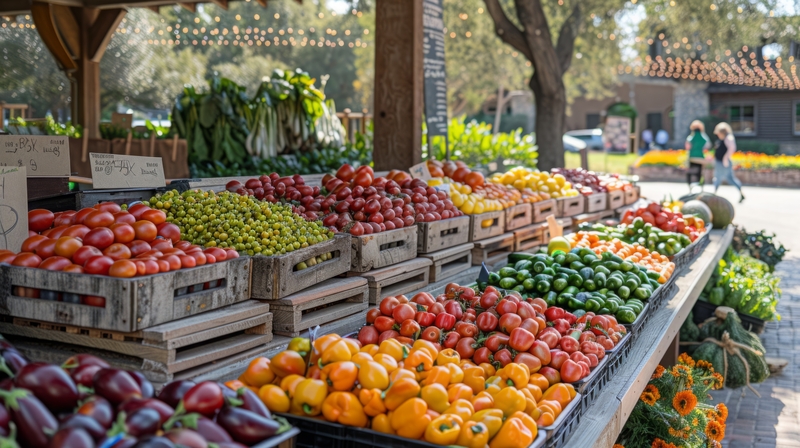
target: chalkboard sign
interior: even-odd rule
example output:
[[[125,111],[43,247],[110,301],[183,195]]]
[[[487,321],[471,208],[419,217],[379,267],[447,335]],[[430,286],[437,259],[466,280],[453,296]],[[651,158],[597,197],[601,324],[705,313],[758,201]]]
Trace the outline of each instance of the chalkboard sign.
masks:
[[[448,137],[447,92],[445,65],[445,44],[442,0],[423,0],[423,58],[425,111],[428,136],[442,135]]]

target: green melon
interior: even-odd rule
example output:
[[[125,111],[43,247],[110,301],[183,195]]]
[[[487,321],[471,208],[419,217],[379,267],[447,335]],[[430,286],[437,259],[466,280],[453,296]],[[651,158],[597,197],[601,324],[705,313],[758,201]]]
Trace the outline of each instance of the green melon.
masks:
[[[706,223],[712,223],[713,215],[709,207],[703,202],[699,200],[690,200],[682,205],[681,211],[683,215],[694,215],[701,218]]]
[[[696,199],[706,204],[710,210],[712,215],[712,223],[714,228],[719,229],[723,228],[731,223],[734,217],[734,207],[729,201],[722,197],[709,193],[702,193],[697,195]]]

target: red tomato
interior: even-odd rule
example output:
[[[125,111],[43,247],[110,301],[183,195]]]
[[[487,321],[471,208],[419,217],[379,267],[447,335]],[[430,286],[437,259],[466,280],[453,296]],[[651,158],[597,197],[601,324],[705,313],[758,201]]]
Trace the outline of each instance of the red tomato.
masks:
[[[160,259],[156,260],[157,264],[158,264],[159,272],[163,273],[165,272],[169,272],[171,267],[169,262],[167,260],[163,259]]]
[[[462,337],[457,343],[455,348],[458,353],[462,359],[471,359],[475,352],[475,349],[472,347],[475,343],[475,339],[471,337]]]
[[[44,260],[40,263],[39,268],[42,269],[54,271],[60,271],[69,266],[73,263],[67,258],[60,256],[54,256]]]
[[[11,263],[13,266],[32,267],[38,267],[42,262],[42,258],[34,253],[27,252],[23,252],[16,255],[15,260]]]
[[[79,211],[75,214],[74,219],[75,224],[83,224],[87,216],[91,213],[95,212],[97,210],[93,208],[84,208]]]
[[[182,240],[184,241],[179,241],[175,243],[174,242],[174,247],[181,250],[185,250],[192,246],[192,244],[188,241]]]
[[[6,263],[11,264],[14,260],[16,258],[16,254],[12,253],[5,253],[1,255],[0,256],[0,263]]]
[[[76,224],[69,227],[60,235],[63,236],[68,236],[75,237],[83,239],[85,236],[91,229],[85,225],[80,224]]]
[[[386,316],[392,316],[392,312],[394,308],[400,305],[399,300],[395,297],[390,296],[382,299],[379,305],[379,308],[382,314]]]
[[[540,340],[536,340],[529,349],[528,352],[540,359],[542,365],[549,365],[551,361],[551,354],[549,346],[544,342]]]
[[[419,323],[412,319],[407,319],[402,322],[399,332],[402,336],[411,337],[415,337],[421,330]]]
[[[145,270],[145,274],[147,275],[151,275],[156,274],[160,272],[160,268],[158,263],[157,260],[144,260]]]
[[[376,344],[378,341],[379,334],[374,326],[365,326],[361,328],[358,334],[358,338],[359,342],[363,345]]]
[[[120,212],[121,208],[119,204],[112,202],[102,202],[104,203],[99,203],[94,206],[95,209],[105,211],[114,214]]]
[[[226,259],[227,253],[223,249],[215,247],[211,247],[204,250],[204,253],[206,253],[206,255],[213,255],[216,259],[216,261],[223,261]]]
[[[65,230],[71,226],[72,225],[60,225],[62,226],[55,227],[42,232],[42,235],[46,236],[50,238],[56,239],[62,235]]]
[[[155,209],[151,209],[146,211],[141,215],[141,219],[149,221],[156,225],[164,223],[166,220],[166,215],[163,211]]]
[[[226,249],[226,255],[227,255],[226,259],[230,259],[237,258],[239,257],[239,253],[234,249]]]
[[[143,219],[141,218],[142,214],[151,208],[143,203],[138,203],[128,208],[128,212],[132,214],[136,219],[137,221]]]
[[[135,232],[133,227],[129,224],[121,223],[115,223],[110,226],[110,230],[114,233],[114,242],[124,244],[129,243],[134,240],[135,236]]]
[[[164,255],[161,251],[153,249],[137,255],[136,256],[140,258],[151,257],[158,259],[164,256]],[[133,254],[133,249],[132,252]]]
[[[102,255],[102,251],[94,246],[84,245],[77,250],[72,256],[72,260],[76,265],[83,266],[89,258]]]
[[[172,249],[173,247],[173,242],[169,239],[161,238],[157,238],[155,241],[151,242],[151,248],[160,251],[166,249]]]
[[[157,230],[156,226],[152,222],[144,220],[139,220],[132,225],[135,231],[136,239],[142,240],[146,242],[150,242],[156,239],[157,235]]]
[[[408,319],[413,319],[416,313],[414,307],[408,304],[402,304],[393,308],[392,312],[392,316],[396,322],[404,322]]]
[[[568,358],[561,366],[559,370],[560,375],[563,382],[569,383],[573,383],[579,381],[583,376],[583,370],[581,366],[576,362]]]
[[[75,252],[83,246],[83,243],[80,239],[68,236],[62,236],[57,240],[55,248],[55,254],[67,258],[71,258]]]
[[[97,296],[90,296],[81,296],[81,303],[85,305],[99,307],[105,307],[105,302],[106,302],[105,298]]]
[[[75,219],[76,211],[64,211],[66,212],[57,213],[53,222],[53,226],[69,226],[75,224]]]
[[[133,257],[138,257],[144,254],[153,250],[150,244],[144,241],[140,240],[134,240],[127,244],[129,248]],[[159,252],[160,253],[156,256],[160,256],[164,255]]]
[[[51,211],[43,209],[36,209],[28,211],[28,228],[33,231],[40,232],[52,227],[55,217]]]
[[[119,243],[115,243],[108,247],[102,253],[113,260],[130,259],[132,254],[129,248],[123,244]]]
[[[146,273],[146,266],[144,260],[137,260],[133,259],[135,260],[130,260],[135,264],[137,271],[137,275],[145,275]]]
[[[136,264],[132,261],[125,259],[116,260],[110,267],[108,274],[109,276],[121,278],[130,278],[136,276],[138,271]]]
[[[113,214],[115,219],[115,223],[123,223],[132,224],[136,222],[136,218],[131,214],[127,211],[121,211]]]
[[[529,353],[525,352],[520,352],[515,356],[514,361],[515,363],[524,364],[528,366],[530,373],[537,373],[542,366],[541,360],[537,357]]]
[[[48,237],[41,235],[36,235],[30,236],[24,240],[21,247],[20,252],[34,252],[36,248],[40,243],[49,239]]]
[[[207,264],[212,264],[216,263],[217,260],[216,259],[213,255],[209,254],[205,254],[206,256]]]
[[[169,270],[174,271],[172,270],[177,270],[181,269],[182,265],[181,260],[178,255],[170,254],[166,254],[160,259],[169,262]]]
[[[84,220],[84,224],[89,228],[106,227],[111,226],[114,222],[114,216],[109,212],[100,210],[96,210],[87,215]]]
[[[180,228],[176,225],[172,223],[163,222],[157,225],[157,235],[172,241],[172,243],[177,243],[180,239],[181,235]]]
[[[162,251],[164,255],[176,255],[181,256],[186,254],[183,250],[176,248],[169,248],[167,249],[161,249],[161,253]]]
[[[422,330],[419,338],[438,343],[441,338],[441,330],[434,326],[429,326]]]
[[[62,272],[77,273],[83,274],[84,273],[84,269],[83,267],[76,264],[72,264],[68,266],[66,266],[63,270],[62,268]]]
[[[93,246],[101,250],[105,249],[114,243],[115,235],[111,229],[104,227],[99,227],[91,230],[83,237],[84,244],[88,246]]]
[[[392,330],[396,322],[393,318],[385,316],[380,316],[375,319],[374,325],[378,331],[382,333],[385,331]]]
[[[179,257],[181,264],[181,268],[191,268],[196,267],[197,263],[194,257],[187,255],[181,255]]]
[[[55,254],[55,251],[57,239],[53,238],[49,238],[49,239],[38,244],[34,250],[34,252],[43,259],[45,259]]]
[[[196,266],[200,266],[205,265],[208,261],[206,255],[201,251],[197,251],[199,252],[193,252],[187,255],[194,258],[195,260]]]
[[[536,337],[529,331],[523,328],[517,327],[512,330],[509,336],[509,344],[513,349],[521,352],[526,351],[531,347]]]
[[[95,256],[87,260],[84,266],[84,269],[87,274],[104,275],[108,275],[109,269],[115,260],[107,256]]]
[[[355,174],[355,170],[350,164],[345,164],[339,168],[336,173],[336,178],[337,178],[343,181],[348,182],[352,180]]]

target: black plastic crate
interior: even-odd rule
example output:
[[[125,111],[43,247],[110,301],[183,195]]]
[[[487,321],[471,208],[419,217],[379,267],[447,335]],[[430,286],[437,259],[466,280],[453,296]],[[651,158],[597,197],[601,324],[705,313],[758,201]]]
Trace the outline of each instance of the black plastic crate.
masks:
[[[157,194],[173,190],[183,192],[189,189],[189,184],[187,180],[176,180],[165,187],[153,188],[142,188],[95,190],[88,190],[74,191],[64,195],[31,201],[29,203],[29,209],[42,208],[54,211],[79,210],[83,208],[91,207],[102,202],[114,202],[121,205],[139,201],[147,201]]]
[[[626,360],[632,348],[633,335],[629,333],[611,350],[606,350],[606,357],[608,358],[607,371],[608,371],[607,375],[609,379],[616,373],[619,368]]]
[[[698,299],[693,308],[693,319],[694,323],[699,324],[714,316],[714,312],[718,306]],[[766,321],[747,314],[736,312],[741,321],[743,327],[748,330],[756,334],[760,334],[764,332]]]
[[[289,441],[298,435],[300,432],[299,428],[294,427],[276,436],[271,437],[268,439],[253,446],[252,448],[272,448],[280,446],[283,443]]]
[[[675,264],[675,271],[673,272],[673,276],[678,273],[682,272],[686,268],[694,262],[709,242],[709,236],[713,226],[709,223],[705,232],[695,241],[679,253],[674,256],[672,260]]]
[[[547,431],[547,447],[559,447],[564,445],[564,443],[578,427],[584,410],[582,396],[579,393],[562,412],[552,425],[539,429]]]
[[[572,384],[576,391],[581,394],[582,400],[582,409],[586,409],[596,398],[607,383],[609,379],[609,365],[610,357],[606,354],[591,371],[590,375]]]
[[[651,308],[653,308],[650,303],[646,303],[642,311],[634,322],[630,324],[623,324],[634,337],[638,336],[647,321],[648,321],[651,314]]]
[[[288,420],[291,424],[301,430],[294,445],[298,448],[315,448],[319,447],[332,448],[372,448],[379,446],[383,448],[400,448],[404,447],[417,448],[434,448],[439,446],[425,442],[382,433],[367,429],[350,427],[320,419],[309,418],[288,414],[280,414]]]
[[[672,297],[672,287],[676,279],[677,269],[676,269],[667,281],[659,286],[653,293],[647,302],[652,305],[652,311],[658,310],[662,306]]]

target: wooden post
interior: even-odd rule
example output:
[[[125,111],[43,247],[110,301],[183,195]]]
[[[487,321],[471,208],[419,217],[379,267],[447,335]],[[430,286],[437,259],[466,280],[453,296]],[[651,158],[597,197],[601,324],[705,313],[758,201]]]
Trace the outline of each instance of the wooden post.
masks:
[[[374,109],[374,161],[376,170],[406,169],[421,162],[422,117],[423,105],[423,82],[422,61],[423,51],[422,0],[382,0],[376,3],[375,82]]]

